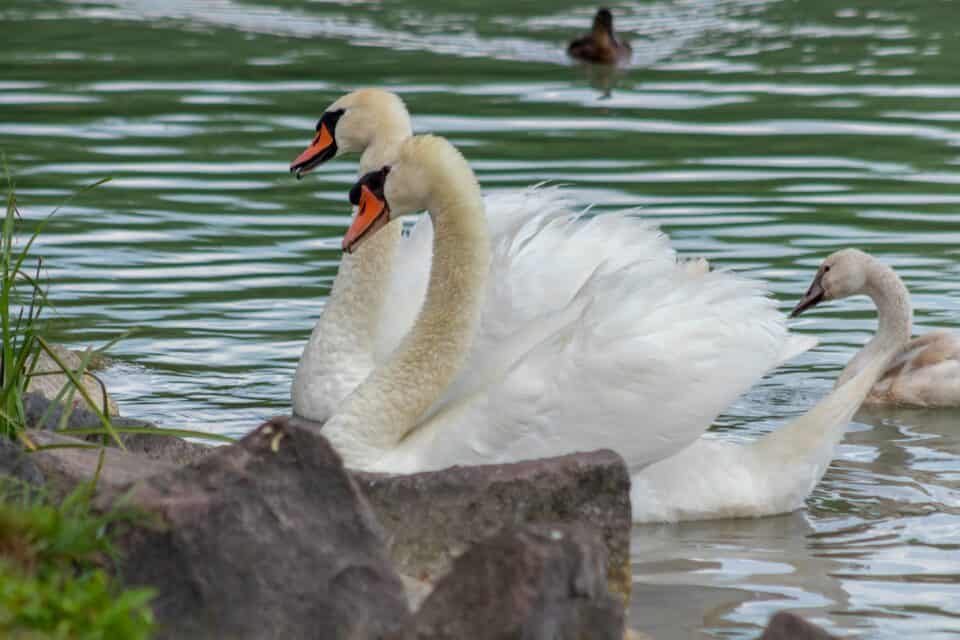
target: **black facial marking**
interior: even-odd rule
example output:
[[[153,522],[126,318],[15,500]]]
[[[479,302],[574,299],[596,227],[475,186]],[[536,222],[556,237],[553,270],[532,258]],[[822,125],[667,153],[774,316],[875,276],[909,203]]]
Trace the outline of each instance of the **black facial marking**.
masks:
[[[333,137],[335,129],[337,123],[344,113],[344,109],[339,109],[337,110],[324,112],[321,118],[316,125],[315,130],[319,132],[322,125],[326,124],[328,130]]]
[[[361,187],[366,186],[377,198],[384,199],[384,191],[385,181],[390,171],[390,166],[386,165],[380,169],[369,172],[363,176],[354,184],[349,193],[350,202],[354,205],[359,205],[361,193]]]
[[[344,113],[343,109],[325,113],[317,123],[316,128],[318,135],[322,127],[325,126],[331,138],[331,143],[322,151],[301,163],[290,167],[290,171],[295,174],[299,181],[304,173],[308,172],[317,166],[335,157],[337,153],[338,149],[336,142],[335,129],[337,122]]]

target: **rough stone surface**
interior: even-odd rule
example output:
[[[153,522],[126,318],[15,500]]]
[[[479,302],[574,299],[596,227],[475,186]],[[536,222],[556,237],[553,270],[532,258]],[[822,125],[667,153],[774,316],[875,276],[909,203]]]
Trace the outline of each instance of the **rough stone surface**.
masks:
[[[36,486],[44,485],[44,477],[40,469],[20,445],[4,436],[0,436],[0,477],[12,478],[17,481]]]
[[[440,580],[400,638],[421,640],[447,638],[548,640],[621,640],[624,636],[624,611],[622,603],[608,592],[605,573],[605,546],[595,530],[581,525],[528,525],[514,529],[508,529],[474,546],[455,561],[449,574]]]
[[[44,351],[42,350],[28,382],[27,390],[51,399],[57,396],[63,387],[71,384],[68,377],[63,374],[60,365]],[[90,372],[106,365],[106,358],[98,354],[94,354],[89,358],[88,365],[81,380],[85,389],[98,408],[103,408],[105,391],[101,384]],[[82,363],[82,354],[59,345],[53,344],[52,349],[60,360],[72,371],[78,371]],[[106,405],[110,415],[119,415],[119,410],[115,402],[106,393]],[[73,399],[75,406],[89,407],[86,400],[76,391]]]
[[[211,451],[213,447],[188,441],[175,436],[158,434],[118,434],[129,452],[141,455],[149,459],[184,464],[200,459]],[[63,405],[58,402],[55,406],[50,399],[38,393],[29,393],[24,395],[24,407],[28,425],[34,428],[55,429],[60,428],[60,421],[63,411]],[[99,417],[87,408],[78,406],[72,409],[67,418],[65,427],[73,429],[102,427]],[[114,427],[157,427],[146,421],[131,418],[115,417],[110,420]],[[87,436],[85,440],[100,442],[105,441],[102,435]],[[107,445],[114,445],[112,439],[106,438]]]
[[[631,587],[630,544],[631,515],[628,472],[621,458],[611,451],[598,451],[512,464],[449,468],[445,470],[401,476],[360,473],[354,474],[388,534],[392,557],[400,572],[420,580],[434,581],[449,569],[452,559],[474,544],[507,526],[541,522],[585,522],[599,530],[608,552],[607,574],[610,590],[627,603]]]
[[[401,580],[390,564],[381,531],[368,504],[330,445],[316,431],[297,427],[280,418],[262,425],[236,444],[217,448],[200,461],[99,496],[101,508],[123,497],[155,518],[155,525],[142,524],[120,532],[118,543],[123,550],[122,571],[127,584],[152,586],[160,592],[153,605],[164,638],[331,638],[376,638],[398,629],[409,617]]]
[[[788,611],[781,611],[772,616],[760,640],[838,640],[822,628],[805,620],[801,617]]]
[[[62,448],[40,450],[30,454],[30,459],[42,472],[46,480],[46,486],[52,496],[61,498],[71,492],[79,483],[92,479],[96,471],[101,448],[78,448],[93,446],[88,442],[48,431],[29,430],[26,435],[37,446],[58,445]],[[112,448],[104,448],[104,461],[98,481],[98,490],[108,490],[125,486],[134,481],[154,474],[167,472],[174,468],[173,464],[144,458]]]
[[[33,428],[53,430],[60,428],[60,422],[64,409],[63,403],[54,403],[51,397],[40,391],[33,390],[24,394],[23,399],[26,421],[29,426]],[[84,404],[73,406],[64,426],[71,428],[97,428],[102,426],[99,417]],[[115,417],[110,421],[120,426],[143,426],[149,423],[127,418]]]
[[[173,463],[179,465],[188,464],[200,460],[216,449],[216,447],[185,440],[176,436],[171,436],[160,434],[119,434],[122,441],[128,452],[153,460]]]

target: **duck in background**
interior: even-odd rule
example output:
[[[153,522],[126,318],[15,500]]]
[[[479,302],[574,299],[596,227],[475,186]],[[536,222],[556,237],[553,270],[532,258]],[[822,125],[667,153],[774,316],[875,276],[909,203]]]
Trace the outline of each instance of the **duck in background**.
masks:
[[[601,8],[596,13],[590,33],[574,40],[568,46],[567,51],[569,56],[580,61],[597,64],[614,65],[629,63],[632,53],[631,46],[625,41],[617,39],[614,30],[612,13],[607,8]]]

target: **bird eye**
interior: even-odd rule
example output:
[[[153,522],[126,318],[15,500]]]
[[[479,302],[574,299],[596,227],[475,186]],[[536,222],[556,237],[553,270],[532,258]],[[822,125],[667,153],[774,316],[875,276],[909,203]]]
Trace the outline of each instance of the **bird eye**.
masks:
[[[829,266],[831,265],[824,265],[823,271],[825,272],[823,273],[829,272],[831,267]]]

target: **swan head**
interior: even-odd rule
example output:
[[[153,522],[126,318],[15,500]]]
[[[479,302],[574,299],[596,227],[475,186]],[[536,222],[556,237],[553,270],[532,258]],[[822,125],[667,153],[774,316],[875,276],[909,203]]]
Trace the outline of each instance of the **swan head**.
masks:
[[[828,256],[820,266],[808,290],[790,313],[790,317],[795,317],[807,310],[816,306],[822,301],[839,299],[865,293],[867,286],[867,268],[873,260],[866,252],[855,249],[843,249]]]
[[[319,165],[345,153],[356,152],[362,153],[382,140],[398,140],[412,135],[409,113],[401,99],[396,94],[380,89],[368,88],[354,91],[339,98],[326,109],[316,124],[316,133],[311,144],[290,164],[290,170],[298,179]]]
[[[410,137],[400,145],[395,162],[363,175],[350,191],[350,202],[358,207],[356,216],[343,241],[343,249],[351,253],[358,244],[395,218],[427,209],[433,211],[439,206],[456,202],[480,202],[480,190],[475,177],[466,160],[454,146],[443,138],[430,135]]]

